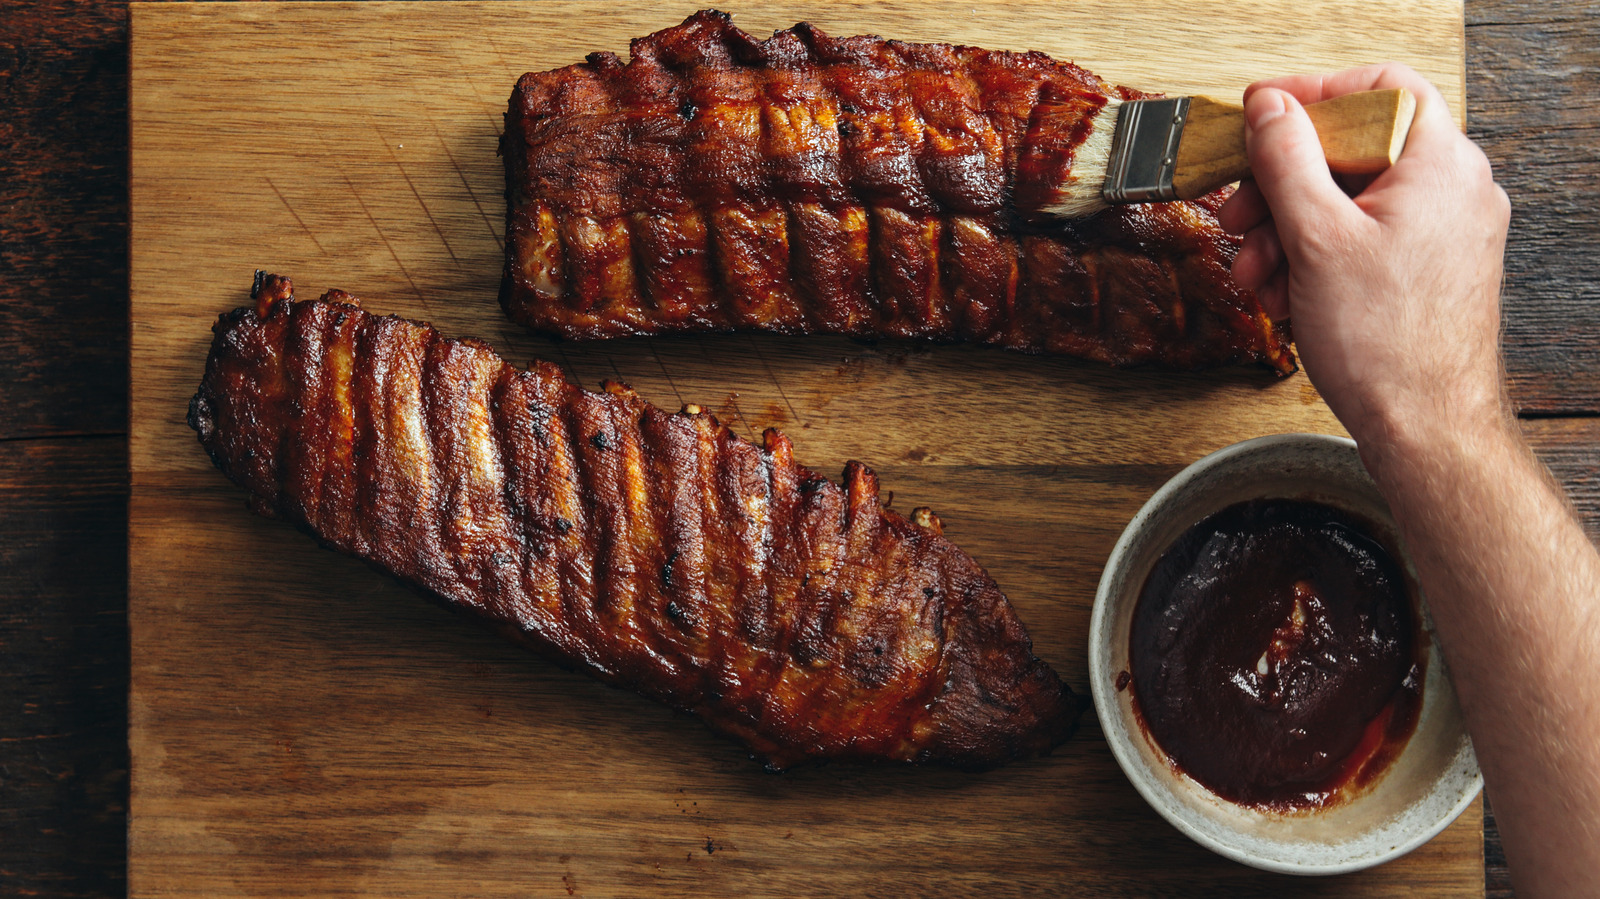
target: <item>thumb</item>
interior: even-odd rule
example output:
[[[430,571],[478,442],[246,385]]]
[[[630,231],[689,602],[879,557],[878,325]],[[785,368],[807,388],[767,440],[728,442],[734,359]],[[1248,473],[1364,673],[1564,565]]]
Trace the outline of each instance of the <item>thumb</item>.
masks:
[[[1246,99],[1247,149],[1253,176],[1268,206],[1277,230],[1287,250],[1299,244],[1315,230],[1320,230],[1357,208],[1334,181],[1315,130],[1302,105],[1293,95],[1273,87],[1256,90]]]

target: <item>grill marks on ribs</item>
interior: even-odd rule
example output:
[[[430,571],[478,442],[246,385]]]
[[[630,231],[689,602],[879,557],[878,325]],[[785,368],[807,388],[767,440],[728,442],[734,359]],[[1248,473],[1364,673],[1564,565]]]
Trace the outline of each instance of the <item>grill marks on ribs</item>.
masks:
[[[628,64],[611,53],[594,53],[585,64],[522,76],[511,98],[502,144],[507,176],[507,262],[500,300],[512,318],[539,331],[580,338],[730,329],[963,340],[1088,357],[1119,365],[1153,362],[1182,368],[1255,361],[1287,374],[1295,369],[1284,325],[1268,320],[1253,295],[1234,285],[1229,269],[1239,244],[1216,224],[1217,194],[1196,202],[1115,207],[1083,221],[1045,221],[1034,213],[1070,170],[1074,152],[1106,98],[1143,96],[1043,55],[827,35],[805,23],[758,42],[715,11],[701,11],[679,26],[633,41]]]
[[[614,382],[601,393],[584,392],[548,362],[517,371],[480,342],[445,340],[429,326],[363,312],[354,298],[335,290],[316,302],[294,302],[289,279],[258,276],[254,305],[222,316],[189,420],[218,467],[250,493],[256,511],[301,525],[329,547],[363,558],[556,659],[700,717],[777,768],[808,760],[928,762],[978,769],[1047,750],[1068,736],[1083,705],[1033,653],[1028,636],[1001,591],[972,559],[942,537],[937,519],[920,509],[915,523],[879,506],[876,477],[857,462],[847,466],[843,488],[794,463],[789,439],[769,430],[761,448],[737,438],[706,412],[666,414]]]

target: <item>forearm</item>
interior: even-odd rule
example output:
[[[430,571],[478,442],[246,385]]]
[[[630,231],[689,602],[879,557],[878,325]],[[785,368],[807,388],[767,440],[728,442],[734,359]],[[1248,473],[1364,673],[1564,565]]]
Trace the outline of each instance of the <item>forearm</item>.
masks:
[[[1600,738],[1600,560],[1558,487],[1522,441],[1512,421],[1497,414],[1456,417],[1430,414],[1392,417],[1361,441],[1363,457],[1389,500],[1422,582],[1499,820],[1521,896],[1588,895],[1600,889],[1600,771],[1592,764]]]
[[[1245,237],[1233,268],[1240,285],[1256,290],[1268,312],[1289,311],[1305,371],[1361,447],[1363,460],[1388,498],[1422,582],[1499,820],[1520,897],[1600,895],[1600,562],[1562,495],[1524,445],[1502,403],[1498,345],[1503,251],[1512,208],[1483,153],[1458,130],[1444,97],[1414,71],[1393,63],[1327,75],[1294,76],[1252,86],[1246,95],[1247,141],[1254,180],[1241,186],[1218,214],[1225,227]],[[1404,87],[1418,102],[1400,159],[1371,181],[1338,183],[1328,171],[1315,127],[1301,105],[1357,91]]]

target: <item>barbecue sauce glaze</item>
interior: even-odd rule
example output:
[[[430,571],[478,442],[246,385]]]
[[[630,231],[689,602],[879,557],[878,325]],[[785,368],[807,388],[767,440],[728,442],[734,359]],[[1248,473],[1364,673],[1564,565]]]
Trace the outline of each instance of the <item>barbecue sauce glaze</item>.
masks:
[[[1325,806],[1346,792],[1372,782],[1400,752],[1416,726],[1426,658],[1418,651],[1418,626],[1404,571],[1366,523],[1354,515],[1311,501],[1272,499],[1235,504],[1191,527],[1160,559],[1146,581],[1135,610],[1130,639],[1131,685],[1136,717],[1174,765],[1224,799],[1266,810],[1291,811]]]

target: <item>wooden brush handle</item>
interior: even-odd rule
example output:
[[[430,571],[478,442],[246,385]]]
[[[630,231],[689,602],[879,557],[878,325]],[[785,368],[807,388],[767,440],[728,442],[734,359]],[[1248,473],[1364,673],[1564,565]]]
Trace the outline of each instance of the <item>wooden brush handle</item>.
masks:
[[[1404,88],[1353,93],[1305,106],[1332,171],[1347,174],[1369,174],[1379,172],[1393,164],[1403,149],[1415,110],[1415,97]],[[1245,145],[1245,121],[1242,107],[1198,96],[1192,97],[1175,164],[1173,184],[1179,199],[1193,199],[1250,175]]]

